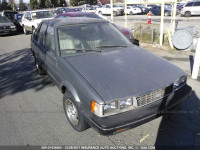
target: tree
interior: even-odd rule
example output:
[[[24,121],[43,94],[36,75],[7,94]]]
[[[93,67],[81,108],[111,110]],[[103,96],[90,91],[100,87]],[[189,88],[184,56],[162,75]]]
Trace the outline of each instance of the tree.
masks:
[[[46,8],[49,8],[53,6],[54,5],[52,5],[50,0],[46,0],[45,3]]]
[[[1,6],[1,10],[12,10],[12,8],[8,5],[7,0],[2,0]]]
[[[57,0],[51,0],[51,5],[52,3],[53,7],[57,7],[58,5],[58,4]]]
[[[30,0],[30,5],[31,9],[37,9],[38,8],[38,4],[37,0]]]
[[[27,10],[27,8],[24,2],[22,1],[24,0],[20,0],[19,3],[19,8],[22,12],[23,11]]]
[[[58,0],[58,6],[60,7],[65,6],[66,8],[67,4],[65,0]]]
[[[39,0],[38,6],[40,7],[38,8],[45,8],[45,4],[46,0]]]
[[[70,0],[70,4],[73,6],[77,6],[79,2],[79,0]]]
[[[15,10],[15,5],[16,7],[14,0],[9,0],[8,2],[9,6],[13,9],[11,10]]]

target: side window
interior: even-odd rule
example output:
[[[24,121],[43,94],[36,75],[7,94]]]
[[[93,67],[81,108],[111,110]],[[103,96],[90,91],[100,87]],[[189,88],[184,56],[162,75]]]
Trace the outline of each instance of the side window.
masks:
[[[200,6],[200,0],[199,2],[195,2],[193,6]]]
[[[31,15],[28,11],[27,16],[27,18],[31,18]]]
[[[46,24],[42,24],[38,34],[38,40],[37,38],[38,43],[42,46],[44,46],[45,36],[46,31],[47,27],[47,25]]]
[[[24,16],[25,19],[27,19],[27,12]]]
[[[45,45],[45,49],[48,51],[50,51],[55,54],[55,41],[54,38],[55,40],[54,33],[54,28],[53,28],[49,26],[48,26],[46,34]]]
[[[194,2],[190,2],[186,4],[185,7],[188,7],[193,6]]]

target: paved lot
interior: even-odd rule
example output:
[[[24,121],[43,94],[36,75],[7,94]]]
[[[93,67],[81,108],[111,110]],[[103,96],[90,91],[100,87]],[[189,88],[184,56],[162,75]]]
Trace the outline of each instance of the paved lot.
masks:
[[[34,60],[30,51],[30,35],[15,35],[11,36],[4,36],[0,37],[0,125],[0,145],[61,145],[89,145],[132,146],[164,146],[184,146],[188,146],[187,149],[200,149],[200,93],[200,76],[197,81],[190,78],[190,59],[193,53],[185,52],[181,52],[169,51],[164,49],[162,50],[158,47],[153,47],[149,45],[141,45],[144,47],[151,47],[150,51],[167,59],[184,70],[188,75],[188,83],[194,90],[191,97],[187,99],[185,103],[181,105],[175,113],[171,115],[171,118],[165,117],[161,117],[150,122],[125,132],[112,136],[99,136],[97,132],[90,128],[86,131],[81,133],[74,131],[65,117],[62,105],[62,94],[53,83],[49,80],[47,76],[41,76],[37,75],[34,65]],[[156,149],[164,149],[159,147]],[[179,148],[184,149],[183,147],[177,147]]]

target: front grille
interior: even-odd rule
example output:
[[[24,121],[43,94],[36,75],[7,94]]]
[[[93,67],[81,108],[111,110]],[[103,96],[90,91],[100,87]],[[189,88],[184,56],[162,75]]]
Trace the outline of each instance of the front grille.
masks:
[[[10,27],[8,26],[4,26],[0,27],[0,29],[10,29]]]
[[[147,94],[142,96],[136,97],[137,103],[138,108],[140,106],[142,106],[158,100],[166,96],[172,92],[173,90],[173,85],[168,86],[167,88],[156,90]]]

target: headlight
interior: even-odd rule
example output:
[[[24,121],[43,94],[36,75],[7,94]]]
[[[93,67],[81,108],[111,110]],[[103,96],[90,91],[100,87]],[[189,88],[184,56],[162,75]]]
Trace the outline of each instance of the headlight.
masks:
[[[120,109],[127,108],[125,107],[132,106],[133,105],[133,101],[130,97],[129,99],[123,100],[119,102],[120,104]]]
[[[10,28],[17,28],[14,26],[10,26]]]
[[[182,87],[186,84],[187,77],[185,76],[183,76],[181,77],[174,82],[173,87],[175,91],[181,88]]]
[[[117,108],[117,103],[116,102],[112,102],[112,103],[105,105],[104,105],[103,109],[105,114],[106,113],[111,112]]]
[[[96,115],[101,117],[115,114],[123,112],[130,110],[131,110],[137,107],[137,101],[135,97],[131,98],[128,98],[123,100],[119,100],[109,103],[105,105],[103,105],[99,104],[94,101],[91,101],[91,111],[96,114]]]

